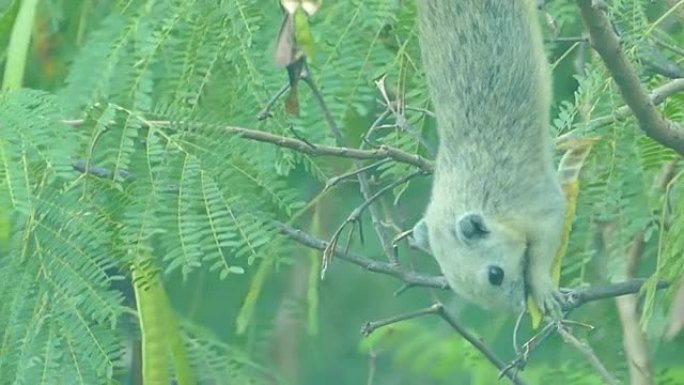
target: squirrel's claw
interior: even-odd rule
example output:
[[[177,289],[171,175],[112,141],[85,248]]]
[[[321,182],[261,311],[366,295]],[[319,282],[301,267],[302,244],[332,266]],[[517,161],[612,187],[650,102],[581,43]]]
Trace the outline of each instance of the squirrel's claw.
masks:
[[[542,313],[551,319],[556,321],[563,319],[562,305],[564,300],[562,294],[556,289],[551,289],[553,290],[548,290],[541,293],[535,293],[534,297]]]

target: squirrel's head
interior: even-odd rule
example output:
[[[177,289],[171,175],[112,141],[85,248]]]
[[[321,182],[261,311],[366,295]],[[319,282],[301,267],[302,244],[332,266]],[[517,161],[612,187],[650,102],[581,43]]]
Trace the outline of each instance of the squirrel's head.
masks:
[[[519,311],[525,307],[525,267],[527,242],[523,233],[515,231],[514,227],[498,222],[479,213],[468,213],[455,217],[450,216],[443,212],[427,216],[414,227],[414,237],[423,249],[431,252],[439,264],[443,273],[453,290],[465,299],[478,305],[492,310]]]

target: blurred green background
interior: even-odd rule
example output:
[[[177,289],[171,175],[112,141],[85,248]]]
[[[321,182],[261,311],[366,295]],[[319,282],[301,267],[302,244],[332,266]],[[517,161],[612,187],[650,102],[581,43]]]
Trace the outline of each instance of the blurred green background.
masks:
[[[286,115],[281,100],[272,107],[272,118],[259,122],[256,115],[287,81],[286,70],[273,64],[273,49],[283,16],[277,1],[171,1],[40,0],[36,6],[23,86],[54,94],[61,119],[86,119],[85,127],[75,137],[75,152],[62,157],[88,160],[107,169],[128,169],[139,175],[156,174],[146,165],[168,156],[170,164],[150,186],[176,185],[188,192],[188,209],[175,207],[175,197],[155,201],[161,232],[146,239],[156,250],[168,295],[184,327],[221,346],[202,356],[192,349],[192,359],[217,372],[199,382],[209,384],[463,384],[494,384],[498,371],[436,315],[397,323],[364,338],[359,332],[365,323],[424,307],[439,299],[506,362],[514,357],[511,337],[515,317],[485,312],[440,290],[413,287],[395,297],[403,282],[335,259],[323,281],[318,280],[321,254],[283,238],[266,225],[249,229],[260,236],[245,236],[225,253],[231,265],[244,269],[244,274],[220,274],[204,256],[194,261],[180,245],[185,229],[163,221],[169,218],[192,222],[193,202],[209,202],[203,176],[209,175],[239,213],[251,213],[241,224],[282,220],[325,241],[363,200],[355,178],[320,195],[328,179],[352,170],[349,159],[305,155],[225,134],[215,127],[239,126],[293,138],[294,133],[316,144],[336,145],[310,89],[299,84],[301,116]],[[554,134],[574,129],[584,135],[599,134],[603,139],[587,162],[570,249],[564,264],[562,284],[570,286],[611,282],[627,277],[625,255],[635,235],[646,233],[643,254],[636,276],[647,277],[654,273],[657,257],[665,278],[681,279],[681,226],[661,235],[657,220],[662,215],[663,191],[651,189],[654,176],[677,155],[646,138],[630,120],[596,128],[591,119],[610,115],[623,103],[598,59],[590,52],[574,1],[552,0],[539,16],[545,27],[547,53],[554,69]],[[351,147],[362,146],[361,138],[385,109],[374,81],[385,75],[388,86],[412,108],[431,109],[421,68],[413,1],[329,1],[309,20],[316,53],[310,64],[312,76]],[[622,32],[626,49],[646,87],[656,87],[667,80],[649,65],[654,59],[638,47],[657,47],[658,57],[677,66],[682,60],[682,15],[674,12],[662,17],[669,6],[663,2],[625,0],[613,3],[613,16]],[[55,188],[86,206],[103,219],[102,234],[125,233],[128,218],[144,210],[144,199],[154,186],[128,188],[122,181],[99,182],[98,178],[66,173]],[[630,372],[623,351],[622,325],[613,300],[591,303],[574,312],[572,318],[595,326],[593,331],[575,326],[575,334],[587,339],[611,373],[627,384]],[[673,292],[648,298],[655,306],[644,319],[654,384],[684,384],[683,337],[661,338],[672,321],[668,314]],[[578,353],[555,335],[533,354],[522,376],[531,383],[600,384],[601,379]],[[430,177],[422,176],[394,190],[378,202],[391,237],[418,221],[429,197]],[[391,116],[372,140],[429,158],[436,145],[433,119],[417,110],[405,111],[411,130]],[[122,384],[139,383],[136,358],[122,353],[137,336],[134,323],[124,322],[115,328],[119,346],[113,350],[114,378]],[[212,130],[189,130],[152,152],[155,136],[125,117],[204,122]],[[0,0],[0,69],[5,69],[11,32],[22,1]],[[369,258],[385,261],[367,211],[362,218],[363,244],[355,232],[350,248]],[[399,243],[399,260],[405,268],[431,274],[440,273],[431,257]],[[31,360],[18,353],[0,362],[0,383],[33,383],[19,376]],[[0,326],[7,327],[2,347],[13,351],[32,327],[33,316],[23,315],[27,329],[9,329],[18,323],[6,307]],[[374,192],[409,172],[409,166],[390,162],[369,173]],[[120,246],[122,237],[98,242],[100,253],[112,253],[101,263],[117,271],[127,260]],[[11,289],[9,277],[20,272],[40,272],[7,262],[4,304],[25,294]],[[684,117],[684,100],[680,94],[666,103],[663,112],[673,120]],[[103,279],[99,291],[122,291],[129,305],[133,295],[130,284]],[[117,105],[132,113],[110,112],[118,123],[104,130],[101,123],[110,117],[99,109],[101,105]],[[200,176],[186,179],[184,161],[197,160]],[[684,220],[677,200],[668,216],[673,223]],[[43,378],[42,383],[68,383],[66,375]],[[37,347],[27,355],[43,361],[44,348]],[[533,334],[527,321],[520,332],[523,339]],[[16,113],[27,120],[36,119],[27,108]],[[173,144],[191,149],[178,158]],[[53,181],[43,183],[36,179],[34,195]],[[106,371],[93,370],[93,378],[104,381]],[[212,242],[198,236],[199,249]],[[52,292],[37,281],[36,292]],[[21,250],[20,243],[10,243],[9,250]],[[77,371],[65,363],[64,374]],[[14,140],[7,130],[0,139]],[[556,37],[580,37],[565,42]],[[667,247],[657,248],[661,236]],[[607,234],[606,225],[619,229]],[[13,240],[22,232],[16,225]],[[426,149],[415,136],[426,139]]]

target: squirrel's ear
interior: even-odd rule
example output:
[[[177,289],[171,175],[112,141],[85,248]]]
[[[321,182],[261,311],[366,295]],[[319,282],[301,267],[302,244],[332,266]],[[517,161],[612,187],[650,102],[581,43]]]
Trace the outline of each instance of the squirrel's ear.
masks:
[[[456,232],[459,239],[466,241],[470,241],[483,238],[489,233],[489,231],[482,216],[478,214],[470,213],[459,218],[456,227]]]
[[[409,245],[416,247],[429,254],[432,254],[430,247],[429,240],[427,225],[424,219],[419,220],[413,228],[412,234],[409,238]]]

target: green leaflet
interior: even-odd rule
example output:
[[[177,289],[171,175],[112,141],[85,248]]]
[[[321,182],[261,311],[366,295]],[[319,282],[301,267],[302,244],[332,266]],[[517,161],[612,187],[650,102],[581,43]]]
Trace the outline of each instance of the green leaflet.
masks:
[[[245,332],[254,312],[257,300],[258,300],[262,289],[274,266],[274,258],[266,258],[261,261],[257,270],[251,282],[250,287],[244,301],[236,320],[236,333],[239,335]]]
[[[35,13],[38,2],[38,0],[24,0],[21,3],[11,34],[7,51],[7,60],[2,85],[3,90],[16,89],[22,86],[28,50],[30,45]]]
[[[194,385],[195,382],[180,331],[161,280],[157,272],[148,264],[138,263],[133,268],[133,276],[142,340],[142,376],[144,385],[167,385],[171,381],[169,369],[171,363],[168,358],[170,353],[178,385]]]
[[[13,24],[18,12],[20,3],[22,3],[18,0],[13,0],[10,5],[6,8],[0,17],[0,57],[2,57],[2,54],[5,50],[10,38]]]

